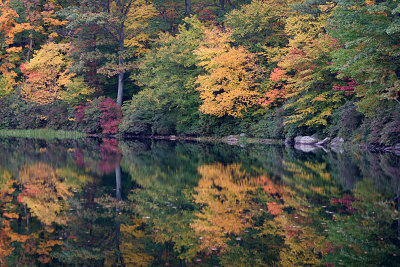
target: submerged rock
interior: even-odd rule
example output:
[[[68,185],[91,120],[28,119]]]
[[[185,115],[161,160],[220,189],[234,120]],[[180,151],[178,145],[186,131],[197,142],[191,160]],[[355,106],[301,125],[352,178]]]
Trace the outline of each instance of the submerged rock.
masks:
[[[295,140],[295,144],[302,144],[313,145],[320,141],[318,139],[311,136],[297,136],[296,138],[295,136],[294,142]]]
[[[262,139],[261,142],[263,144],[274,144],[277,142],[275,140],[271,139]]]
[[[325,146],[329,143],[331,139],[327,137],[328,138],[323,139],[323,140],[316,143],[317,146]]]
[[[312,144],[313,145],[305,144],[296,144],[295,143],[294,148],[303,152],[312,152],[318,149],[320,148],[316,146]]]
[[[386,152],[391,152],[397,155],[400,155],[400,143],[397,144],[393,146],[389,147],[388,147],[383,150]]]
[[[232,135],[231,135],[227,137],[226,140],[227,143],[232,145],[233,144],[237,144],[239,141],[239,139]]]
[[[294,144],[294,140],[290,138],[286,138],[284,142],[285,146],[290,146]]]
[[[340,137],[341,138],[337,137],[333,139],[332,140],[330,144],[331,147],[335,147],[342,146],[344,143],[344,139]]]

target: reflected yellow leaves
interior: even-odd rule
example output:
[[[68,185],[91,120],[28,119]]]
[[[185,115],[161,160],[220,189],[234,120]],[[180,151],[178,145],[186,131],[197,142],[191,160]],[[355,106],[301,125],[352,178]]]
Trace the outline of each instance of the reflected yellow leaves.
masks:
[[[56,170],[52,167],[44,163],[37,163],[33,165],[26,165],[22,167],[19,174],[23,189],[22,193],[19,195],[18,200],[26,204],[33,214],[39,218],[45,225],[50,225],[54,222],[60,224],[66,224],[66,218],[62,213],[65,207],[64,201],[70,196],[72,196],[71,187],[66,184],[65,180],[58,176]]]
[[[322,180],[326,181],[331,178],[326,175],[325,166],[309,163],[304,166],[291,164],[286,165],[287,171],[291,171],[297,184],[292,187],[263,175],[255,177],[244,171],[241,164],[225,165],[219,163],[210,165],[203,165],[198,168],[201,178],[195,190],[194,201],[202,206],[191,226],[199,237],[200,241],[199,251],[213,251],[226,252],[233,248],[228,243],[234,236],[243,235],[246,229],[253,228],[255,220],[264,214],[260,209],[266,204],[269,214],[261,227],[256,228],[260,230],[259,235],[271,241],[266,249],[279,255],[278,266],[298,266],[304,264],[313,266],[321,264],[321,255],[325,254],[327,242],[316,227],[320,223],[315,223],[318,208],[312,206],[307,198],[311,195],[324,194],[338,189],[333,189],[334,185],[328,183],[331,188],[320,187],[318,181]],[[263,189],[265,202],[256,201],[259,187]],[[246,236],[236,238],[237,242]]]
[[[10,196],[15,190],[13,187],[14,181],[10,178],[12,178],[11,173],[6,170],[0,168],[0,201],[3,202],[8,202],[11,198],[11,196]]]
[[[233,164],[226,166],[217,162],[217,164],[199,166],[198,170],[202,177],[195,189],[197,193],[194,197],[196,203],[205,205],[197,215],[198,219],[194,220],[191,226],[200,236],[200,249],[217,250],[225,250],[227,246],[226,243],[230,234],[239,235],[246,229],[253,225],[253,217],[259,212],[259,207],[253,201],[254,196],[251,194],[257,187],[257,180],[250,178],[245,172],[241,170],[241,164]]]
[[[68,199],[76,192],[80,191],[82,187],[92,181],[91,177],[86,175],[82,175],[70,168],[58,169],[46,163],[37,162],[33,164],[25,164],[19,170],[17,179],[9,171],[0,168],[0,205],[1,209],[0,226],[0,266],[7,266],[4,260],[18,249],[25,256],[17,256],[16,260],[22,265],[26,264],[29,265],[28,259],[29,255],[34,255],[40,263],[45,264],[51,260],[50,254],[53,250],[54,246],[63,244],[61,240],[55,239],[51,236],[55,229],[53,226],[54,223],[61,225],[66,223],[68,218],[65,212],[68,207]],[[34,227],[30,227],[31,222],[30,214],[36,217],[45,226],[37,231],[33,232]],[[27,221],[26,228],[21,228],[20,222]]]
[[[50,262],[50,254],[54,246],[63,244],[61,240],[52,240],[47,237],[48,233],[41,231],[27,235],[21,234],[16,232],[11,228],[11,224],[9,220],[3,220],[1,224],[0,235],[0,266],[7,266],[5,262],[1,261],[12,254],[16,248],[16,246],[11,244],[20,243],[23,251],[23,255],[36,255],[39,262],[44,264]],[[27,266],[29,265],[26,258],[22,257],[18,260],[21,266]]]
[[[121,235],[122,237],[120,247],[124,258],[124,262],[126,266],[150,266],[154,259],[154,257],[145,252],[145,246],[142,239],[146,238],[146,232],[140,229],[143,227],[143,221],[137,218],[135,218],[132,225],[128,225],[124,224],[121,225]]]
[[[329,173],[326,169],[326,163],[299,162],[283,162],[287,174],[282,176],[284,184],[275,183],[267,178],[258,179],[268,197],[273,201],[268,203],[268,210],[274,217],[272,221],[268,220],[264,222],[262,229],[262,235],[266,236],[271,235],[276,235],[281,236],[284,241],[284,246],[278,248],[280,260],[278,266],[305,266],[303,265],[317,266],[321,265],[321,256],[327,254],[326,249],[329,244],[326,241],[326,236],[321,234],[316,225],[320,225],[318,212],[320,207],[313,205],[311,199],[314,198],[319,199],[326,196],[331,196],[339,192],[339,187],[332,179]]]
[[[323,197],[330,196],[336,196],[339,192],[339,188],[336,182],[334,182],[327,168],[326,163],[315,163],[306,161],[288,162],[284,161],[283,163],[288,174],[283,176],[283,181],[292,186],[294,190],[301,194],[305,194],[310,196],[314,195]]]
[[[84,175],[80,175],[70,169],[56,169],[45,163],[36,163],[32,165],[24,165],[20,170],[19,177],[22,188],[22,192],[18,195],[18,201],[27,205],[33,215],[34,215],[44,224],[48,226],[54,223],[61,224],[65,224],[67,220],[66,216],[63,212],[67,207],[66,199],[71,196],[84,185],[91,181],[91,177]]]

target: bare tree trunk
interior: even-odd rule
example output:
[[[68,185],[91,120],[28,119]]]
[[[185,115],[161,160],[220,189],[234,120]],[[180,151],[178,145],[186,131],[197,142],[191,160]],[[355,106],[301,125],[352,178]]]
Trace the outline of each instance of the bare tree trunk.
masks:
[[[120,250],[120,239],[121,223],[119,219],[117,219],[115,223],[115,238],[117,255],[118,257],[120,266],[125,266],[123,257]],[[120,163],[116,166],[115,170],[116,176],[116,197],[117,201],[121,201],[122,199],[122,186],[121,167]],[[120,212],[120,209],[117,205],[116,212],[116,213],[117,218]]]
[[[124,78],[125,72],[121,71],[118,76],[118,87],[117,104],[121,107],[122,105],[123,90],[124,86]],[[120,60],[120,65],[123,65],[123,62],[122,64]]]
[[[31,52],[33,48],[33,30],[30,30],[30,32],[29,39],[30,37],[29,44],[29,48],[27,53],[26,62],[29,62],[30,60]]]
[[[191,0],[185,0],[185,16],[190,17],[191,17],[191,11],[192,13],[191,8],[192,8],[191,5]]]
[[[124,82],[124,74],[125,76],[124,63],[123,55],[124,49],[124,37],[123,28],[124,30],[123,24],[120,29],[119,36],[119,59],[118,66],[119,70],[118,79],[118,86],[117,103],[121,108],[122,104],[123,96]]]
[[[400,187],[399,187],[397,195],[397,209],[400,214]],[[398,232],[398,238],[400,241],[400,218],[398,218],[398,228],[397,226],[398,230],[397,228]]]
[[[225,10],[225,0],[221,0],[219,1],[220,3],[220,8],[221,10]]]
[[[232,0],[227,0],[228,3],[230,7],[235,7],[235,5],[230,1]]]
[[[120,164],[117,165],[115,169],[116,177],[116,197],[117,201],[121,201],[122,199],[122,190],[121,173],[121,168]]]

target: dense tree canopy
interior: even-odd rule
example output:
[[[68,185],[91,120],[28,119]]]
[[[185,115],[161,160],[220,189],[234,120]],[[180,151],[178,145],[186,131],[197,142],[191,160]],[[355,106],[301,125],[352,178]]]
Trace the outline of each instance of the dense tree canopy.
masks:
[[[94,129],[106,116],[119,118],[112,122],[114,133],[141,135],[225,135],[246,132],[251,136],[275,138],[291,138],[297,135],[339,135],[351,141],[391,145],[400,142],[400,130],[397,125],[400,120],[400,32],[400,4],[393,0],[377,1],[340,0],[336,1],[282,0],[277,1],[265,0],[240,1],[227,0],[211,1],[127,0],[103,1],[1,0],[0,5],[0,114],[6,119],[1,127],[32,128],[52,127],[102,132],[100,128]],[[114,99],[123,112],[122,120],[119,111],[113,116],[102,110],[102,106],[85,102],[101,103],[107,97]],[[46,119],[53,109],[64,110],[60,116],[64,116],[57,127]],[[21,118],[21,122],[9,120],[28,110],[35,118]],[[82,116],[93,118],[93,124],[87,119],[82,120]],[[83,128],[82,121],[92,126]],[[337,131],[344,127],[351,127],[344,131]]]

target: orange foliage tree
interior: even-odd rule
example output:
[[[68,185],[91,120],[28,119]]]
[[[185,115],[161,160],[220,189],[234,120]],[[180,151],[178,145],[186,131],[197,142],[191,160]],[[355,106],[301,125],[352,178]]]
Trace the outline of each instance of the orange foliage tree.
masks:
[[[26,25],[18,23],[17,21],[19,17],[18,13],[12,8],[9,0],[0,0],[0,70],[0,96],[8,94],[13,90],[16,83],[15,79],[17,76],[15,69],[17,64],[21,59],[20,55],[22,51],[22,47],[14,44],[16,34],[20,33]]]
[[[58,20],[55,13],[56,8],[54,1],[45,1],[44,4],[37,0],[25,0],[21,2],[25,6],[25,10],[22,12],[15,7],[17,6],[14,2],[7,0],[1,0],[0,3],[0,66],[0,96],[9,94],[17,85],[17,68],[19,64],[25,60],[23,54],[26,50],[26,61],[29,61],[33,49],[35,33],[44,36],[56,37],[55,29],[60,26],[64,25],[65,21]],[[27,41],[23,34],[29,32]]]

